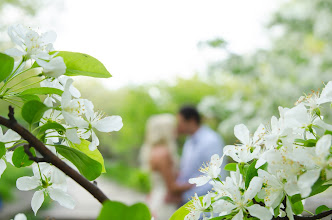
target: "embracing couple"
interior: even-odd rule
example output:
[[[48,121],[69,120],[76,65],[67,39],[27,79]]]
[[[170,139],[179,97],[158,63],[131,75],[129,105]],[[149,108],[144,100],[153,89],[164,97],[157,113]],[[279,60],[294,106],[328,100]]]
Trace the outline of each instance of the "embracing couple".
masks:
[[[152,185],[151,191],[147,199],[148,204],[155,220],[164,220],[169,219],[176,209],[187,202],[197,193],[198,196],[203,195],[212,189],[211,185],[207,184],[197,187],[188,183],[188,179],[202,175],[199,171],[202,165],[209,162],[213,154],[217,154],[222,155],[223,141],[217,133],[208,127],[201,125],[201,118],[197,110],[191,106],[184,106],[179,111],[176,117],[170,114],[162,114],[151,116],[147,122],[144,145],[142,146],[140,158],[144,168],[150,171],[151,175]],[[180,135],[186,135],[187,138],[183,147],[182,155],[180,159],[177,154],[177,150],[176,139]]]

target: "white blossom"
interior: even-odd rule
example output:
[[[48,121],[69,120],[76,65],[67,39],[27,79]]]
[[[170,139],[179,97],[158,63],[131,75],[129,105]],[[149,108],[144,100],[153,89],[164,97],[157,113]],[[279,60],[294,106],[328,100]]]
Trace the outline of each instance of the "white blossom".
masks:
[[[203,197],[202,201],[201,202],[197,194],[195,192],[195,196],[194,196],[191,201],[192,203],[188,208],[190,212],[185,216],[184,220],[197,220],[199,219],[201,214],[205,212],[207,208],[211,205],[211,199],[212,195],[213,194],[209,193]]]
[[[218,178],[219,175],[221,171],[221,166],[223,162],[223,155],[220,159],[219,156],[217,154],[213,154],[215,155],[212,155],[209,164],[205,165],[202,166],[199,171],[205,175],[199,176],[201,177],[193,178],[189,179],[189,183],[194,184],[196,184],[196,186],[201,186],[205,184],[211,180],[212,179]]]
[[[75,201],[71,197],[70,195],[66,193],[67,189],[66,180],[66,176],[59,170],[55,167],[51,165],[45,163],[33,164],[33,170],[34,176],[31,177],[27,176],[21,177],[17,179],[16,185],[19,190],[25,191],[32,190],[37,188],[38,189],[34,194],[31,201],[31,206],[35,214],[35,215],[43,203],[45,195],[49,195],[51,199],[55,200],[61,205],[69,209],[73,209],[75,205]]]
[[[257,158],[260,152],[261,148],[260,144],[261,144],[263,140],[263,136],[265,132],[265,127],[261,124],[256,131],[253,137],[250,136],[250,133],[247,127],[243,124],[239,124],[234,127],[234,133],[236,137],[240,140],[241,144],[237,145],[229,145],[225,146],[223,150],[224,154],[229,156],[234,160],[239,163],[244,162],[242,163],[246,163],[256,158]]]

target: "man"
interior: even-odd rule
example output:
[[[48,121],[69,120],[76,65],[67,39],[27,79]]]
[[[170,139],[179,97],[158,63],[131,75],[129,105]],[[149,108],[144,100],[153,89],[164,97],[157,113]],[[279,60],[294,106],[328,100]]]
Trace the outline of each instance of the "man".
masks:
[[[200,167],[209,162],[213,154],[218,154],[220,157],[223,153],[224,144],[222,139],[216,132],[209,128],[201,125],[201,118],[198,112],[195,107],[189,106],[183,106],[179,111],[177,115],[178,134],[188,135],[186,140],[184,146],[180,163],[180,172],[177,181],[180,184],[188,183],[188,179],[203,175],[199,171]],[[208,183],[204,185],[199,187],[194,187],[190,189],[182,194],[182,204],[184,204],[190,200],[192,196],[196,193],[200,196],[205,195],[207,192],[212,190],[212,185]],[[221,175],[225,179],[225,171],[222,169]],[[225,160],[222,167],[223,168],[225,166]]]

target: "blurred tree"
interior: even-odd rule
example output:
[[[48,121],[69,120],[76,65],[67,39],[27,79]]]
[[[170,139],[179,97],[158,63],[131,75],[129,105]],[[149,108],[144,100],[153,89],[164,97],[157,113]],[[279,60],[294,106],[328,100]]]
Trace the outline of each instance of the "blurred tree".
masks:
[[[6,31],[9,25],[16,24],[19,20],[19,23],[24,23],[23,21],[33,18],[38,12],[38,10],[42,10],[47,4],[48,0],[0,0],[0,21],[1,19],[0,26],[0,51],[9,48],[8,43],[9,40]],[[8,18],[10,14],[10,20]]]
[[[323,87],[322,83],[331,80],[332,66],[332,36],[330,29],[332,22],[332,0],[313,1],[309,0],[291,0],[285,2],[275,13],[268,23],[267,27],[271,37],[271,45],[269,49],[260,49],[251,54],[235,54],[229,51],[226,59],[210,64],[208,72],[211,80],[218,83],[221,94],[213,97],[207,97],[200,103],[200,108],[203,113],[220,121],[219,130],[226,139],[226,143],[232,143],[235,139],[233,133],[233,127],[239,123],[245,123],[254,131],[259,123],[268,123],[272,115],[278,116],[278,105],[292,107],[296,101],[304,93],[309,94],[311,90]],[[209,44],[218,50],[220,47]]]

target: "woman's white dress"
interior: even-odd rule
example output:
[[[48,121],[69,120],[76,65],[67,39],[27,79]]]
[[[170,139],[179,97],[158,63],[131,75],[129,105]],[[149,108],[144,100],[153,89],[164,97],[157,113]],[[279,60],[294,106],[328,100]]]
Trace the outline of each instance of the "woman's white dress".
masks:
[[[167,187],[165,182],[161,174],[155,171],[152,171],[151,174],[152,185],[152,189],[148,197],[147,202],[151,212],[155,220],[168,220],[177,209],[177,205],[173,203],[168,203],[165,201],[167,193]]]

